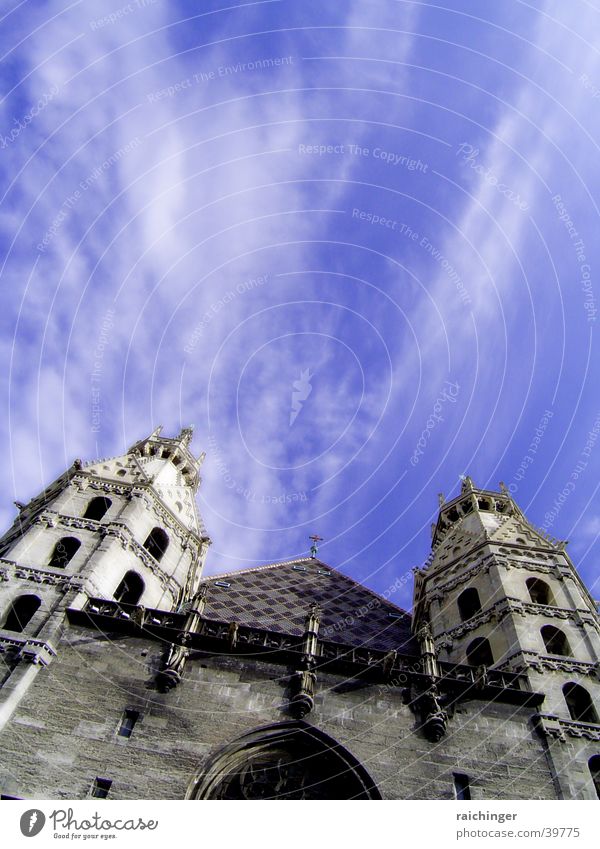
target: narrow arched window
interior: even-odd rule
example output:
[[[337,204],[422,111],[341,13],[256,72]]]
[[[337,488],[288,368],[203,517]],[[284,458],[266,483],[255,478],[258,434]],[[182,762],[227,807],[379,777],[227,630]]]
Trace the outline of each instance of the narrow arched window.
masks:
[[[150,533],[144,543],[144,547],[157,561],[161,560],[169,544],[169,538],[165,531],[161,528],[155,527]]]
[[[18,597],[14,600],[10,607],[2,627],[7,630],[18,632],[22,632],[40,606],[41,600],[38,596],[31,594],[26,594]]]
[[[114,593],[114,597],[119,603],[137,605],[143,593],[145,586],[144,582],[140,575],[136,572],[132,570],[127,572]]]
[[[457,600],[457,604],[462,621],[469,619],[481,611],[481,604],[478,591],[474,588],[468,588],[461,593]]]
[[[494,660],[492,650],[489,641],[485,638],[480,637],[472,641],[467,648],[466,652],[468,663],[473,666],[490,666],[494,664]]]
[[[571,718],[575,721],[591,723],[598,723],[598,717],[590,695],[585,688],[575,683],[566,683],[563,688],[563,692],[565,699]]]
[[[456,800],[471,800],[470,780],[467,775],[460,773],[454,773],[453,776],[454,780],[455,796]]]
[[[86,508],[83,518],[98,521],[102,519],[108,510],[112,503],[112,502],[108,497],[98,496],[91,499]]]
[[[600,755],[596,755],[589,759],[588,764],[597,796],[600,800]]]
[[[572,656],[571,649],[566,635],[559,629],[551,625],[546,625],[541,628],[541,634],[548,653],[550,654],[566,656]]]
[[[553,597],[552,593],[548,584],[542,580],[537,578],[528,578],[526,584],[530,597],[533,603],[544,605],[555,605],[555,601]]]
[[[52,554],[49,561],[48,566],[54,568],[65,568],[80,547],[81,543],[76,537],[64,537],[59,540],[54,547]]]

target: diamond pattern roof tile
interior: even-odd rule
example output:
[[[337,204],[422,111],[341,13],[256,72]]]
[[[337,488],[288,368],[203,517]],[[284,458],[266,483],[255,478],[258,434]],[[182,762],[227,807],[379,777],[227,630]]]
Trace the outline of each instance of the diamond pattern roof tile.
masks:
[[[211,576],[201,582],[209,588],[204,615],[208,618],[261,628],[277,632],[301,635],[304,629],[304,621],[311,603],[317,603],[322,611],[318,638],[348,645],[384,650],[395,649],[403,653],[418,654],[418,649],[411,634],[411,616],[404,610],[328,565],[316,559],[306,558]],[[229,582],[229,587],[217,586],[217,582]]]

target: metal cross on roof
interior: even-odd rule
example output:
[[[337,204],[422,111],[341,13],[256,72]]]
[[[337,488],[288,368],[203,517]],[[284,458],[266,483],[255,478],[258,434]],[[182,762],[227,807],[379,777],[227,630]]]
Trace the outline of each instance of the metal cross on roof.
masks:
[[[313,543],[310,549],[310,553],[312,558],[316,558],[317,552],[318,552],[318,548],[317,544],[319,541],[323,541],[323,538],[315,534],[310,536],[309,535],[309,539],[313,541]]]

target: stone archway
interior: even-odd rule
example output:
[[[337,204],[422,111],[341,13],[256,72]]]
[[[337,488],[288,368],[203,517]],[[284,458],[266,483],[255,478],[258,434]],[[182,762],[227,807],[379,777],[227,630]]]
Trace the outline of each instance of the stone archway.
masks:
[[[203,772],[192,784],[186,798],[200,800],[215,799],[381,799],[381,795],[367,771],[347,749],[325,733],[301,721],[291,721],[256,729],[220,749],[207,763]]]

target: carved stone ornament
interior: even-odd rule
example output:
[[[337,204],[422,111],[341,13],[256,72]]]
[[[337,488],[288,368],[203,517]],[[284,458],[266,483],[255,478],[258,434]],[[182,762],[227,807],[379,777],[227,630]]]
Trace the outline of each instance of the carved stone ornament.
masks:
[[[30,567],[17,567],[14,574],[16,578],[39,584],[43,584],[68,587],[71,582],[71,576],[65,575],[60,575],[56,573]]]
[[[194,433],[194,425],[182,428],[178,438],[186,447],[189,447]]]
[[[300,670],[295,673],[292,680],[292,684],[296,692],[293,695],[290,702],[291,712],[299,718],[306,716],[314,708],[314,698],[316,686],[316,674],[309,670]]]
[[[567,736],[578,738],[584,738],[596,742],[600,742],[600,725],[564,719],[555,715],[545,714],[536,714],[533,718],[534,725],[542,736],[550,737],[558,740],[563,743],[567,742]]]
[[[383,676],[386,681],[390,681],[393,673],[394,665],[396,663],[397,655],[397,650],[391,650],[384,656],[382,664]]]
[[[407,688],[404,698],[406,703],[420,716],[420,727],[426,737],[432,742],[437,743],[445,735],[448,721],[448,716],[443,706],[443,700],[435,683],[430,678],[430,686],[425,690],[415,690],[414,686]]]
[[[229,645],[232,650],[236,647],[238,639],[239,625],[237,622],[231,622],[228,629]]]
[[[481,665],[476,667],[474,674],[475,678],[475,688],[479,690],[484,688],[488,682],[488,671],[486,665]]]
[[[163,667],[159,672],[156,680],[158,688],[163,692],[168,692],[180,683],[186,661],[190,653],[188,648],[183,645],[171,644],[163,660]]]
[[[4,636],[0,637],[0,654],[10,653],[18,659],[22,659],[35,665],[46,666],[56,657],[56,652],[50,644],[44,641],[26,637],[24,638],[16,636],[12,637]]]
[[[474,488],[474,484],[472,478],[469,476],[463,476],[461,486],[461,493],[469,492],[473,492]]]
[[[430,624],[428,621],[424,621],[420,626],[417,633],[417,637],[420,642],[429,642],[432,638],[432,633]]]

